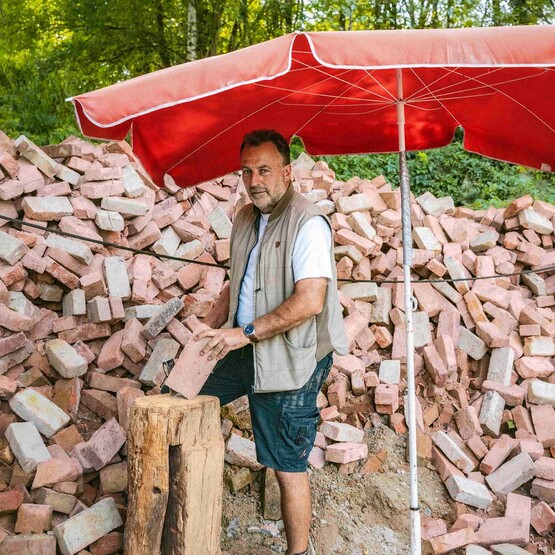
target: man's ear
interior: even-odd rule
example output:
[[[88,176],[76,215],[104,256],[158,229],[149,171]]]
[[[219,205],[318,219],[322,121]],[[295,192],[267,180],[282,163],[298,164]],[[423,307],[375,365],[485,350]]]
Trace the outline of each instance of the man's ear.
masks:
[[[291,164],[286,164],[288,165],[284,166],[284,174],[286,181],[291,181],[291,176],[292,172],[291,168]]]

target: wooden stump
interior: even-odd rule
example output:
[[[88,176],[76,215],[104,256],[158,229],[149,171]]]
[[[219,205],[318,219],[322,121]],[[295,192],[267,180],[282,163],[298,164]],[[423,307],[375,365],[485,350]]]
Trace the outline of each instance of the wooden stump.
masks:
[[[132,407],[128,437],[129,495],[128,515],[125,534],[125,554],[130,555],[219,555],[223,480],[224,444],[220,427],[218,398],[202,396],[189,400],[168,395],[156,395],[137,399]]]

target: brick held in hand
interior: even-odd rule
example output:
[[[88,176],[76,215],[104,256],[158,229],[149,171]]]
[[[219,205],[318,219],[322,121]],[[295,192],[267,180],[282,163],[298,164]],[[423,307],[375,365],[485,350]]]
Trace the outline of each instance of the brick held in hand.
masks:
[[[167,387],[189,399],[196,397],[216,365],[218,361],[216,359],[208,360],[208,352],[201,356],[200,353],[206,344],[209,342],[210,338],[206,338],[197,342],[192,338],[184,348],[175,365],[165,383]],[[198,333],[204,329],[210,329],[206,326],[199,324],[195,329],[193,333]]]

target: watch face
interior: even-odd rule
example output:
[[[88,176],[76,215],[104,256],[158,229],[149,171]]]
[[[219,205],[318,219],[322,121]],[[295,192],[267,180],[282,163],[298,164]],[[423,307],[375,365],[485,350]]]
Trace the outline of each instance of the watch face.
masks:
[[[253,334],[255,330],[255,328],[253,324],[252,323],[250,324],[245,325],[244,330],[244,332],[247,336]]]

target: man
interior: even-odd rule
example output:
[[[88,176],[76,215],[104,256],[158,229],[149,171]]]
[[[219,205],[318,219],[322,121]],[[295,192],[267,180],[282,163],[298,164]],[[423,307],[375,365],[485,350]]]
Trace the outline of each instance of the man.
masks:
[[[302,555],[308,552],[311,511],[310,491],[307,473],[307,460],[313,445],[319,414],[316,397],[331,367],[333,351],[347,355],[348,349],[338,297],[330,225],[318,207],[293,190],[288,142],[276,131],[258,130],[245,135],[240,151],[243,180],[252,203],[244,207],[235,217],[231,237],[231,265],[229,295],[219,307],[223,317],[212,319],[210,324],[215,328],[227,321],[223,328],[206,330],[196,335],[195,340],[210,337],[203,352],[219,362],[200,393],[218,396],[222,405],[248,393],[258,462],[275,470],[281,494],[281,504],[289,554]]]

